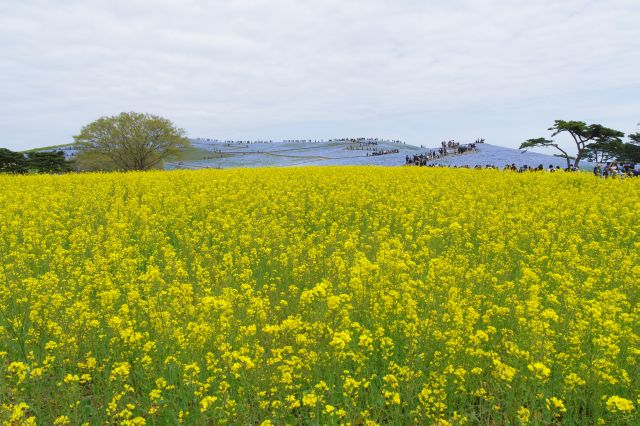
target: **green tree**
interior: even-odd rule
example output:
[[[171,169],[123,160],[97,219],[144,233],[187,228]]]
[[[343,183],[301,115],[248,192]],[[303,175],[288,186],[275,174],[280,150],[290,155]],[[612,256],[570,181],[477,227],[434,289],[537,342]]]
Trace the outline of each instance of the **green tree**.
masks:
[[[567,151],[563,149],[556,143],[552,140],[544,138],[537,138],[535,139],[530,139],[524,142],[520,145],[520,149],[524,149],[525,150],[529,148],[540,147],[554,147],[562,153],[554,155],[563,158],[567,161],[567,169],[571,164],[571,160],[574,159]]]
[[[609,162],[619,158],[620,154],[624,151],[624,143],[620,140],[614,140],[612,141],[603,141],[605,142],[596,141],[588,145],[585,149],[585,158],[596,163],[600,163]]]
[[[26,159],[23,153],[15,152],[5,148],[0,148],[0,173],[5,173],[20,174],[28,172],[27,171]]]
[[[554,125],[547,130],[552,131],[551,138],[564,133],[569,135],[573,139],[576,149],[576,156],[572,157],[554,141],[546,138],[529,139],[521,144],[520,149],[527,149],[537,147],[554,147],[562,153],[557,155],[564,158],[570,166],[570,160],[574,158],[574,166],[577,167],[582,159],[591,156],[599,155],[601,157],[610,151],[614,151],[621,142],[625,133],[605,127],[599,124],[594,124],[588,125],[584,122],[580,121],[575,121],[555,120]]]
[[[74,137],[79,152],[77,158],[80,167],[84,169],[118,170],[146,170],[161,167],[164,159],[170,156],[177,155],[185,148],[189,146],[184,130],[175,127],[170,120],[155,115],[132,112],[124,112],[116,116],[103,117],[83,127],[79,135]]]
[[[627,161],[635,163],[640,163],[640,132],[636,132],[638,133],[627,135],[630,141],[626,143],[622,144],[618,157],[621,161]]]
[[[26,165],[28,169],[40,173],[63,173],[71,171],[73,168],[71,162],[67,161],[63,151],[35,151],[27,153]]]

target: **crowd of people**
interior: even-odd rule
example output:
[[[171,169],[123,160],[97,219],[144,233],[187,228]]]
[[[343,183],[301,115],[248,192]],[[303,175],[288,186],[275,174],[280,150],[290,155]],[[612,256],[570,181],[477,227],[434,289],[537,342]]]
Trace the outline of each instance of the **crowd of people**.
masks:
[[[407,155],[405,158],[405,164],[407,165],[426,166],[428,162],[436,160],[453,155],[458,155],[477,150],[476,143],[483,143],[483,138],[481,142],[479,138],[476,142],[468,144],[462,144],[453,140],[441,142],[441,146],[438,148],[429,150],[423,153],[411,156]]]
[[[624,178],[625,177],[640,177],[640,164],[635,167],[631,164],[627,164],[619,165],[615,163],[608,163],[605,165],[595,165],[593,171],[594,175],[605,178],[614,177]],[[550,164],[547,168],[542,164],[535,166],[523,165],[519,167],[513,164],[507,164],[501,169],[505,171],[513,171],[518,173],[533,172],[547,172],[551,173],[560,172],[576,172],[581,170],[573,165],[564,168],[557,165]],[[428,164],[418,164],[430,167],[440,167],[474,169],[489,169],[500,170],[501,168],[493,164],[477,165],[472,167],[468,165],[447,165],[434,163]]]
[[[366,150],[370,151],[375,149],[377,148],[373,148],[377,146],[379,142],[376,140],[365,140],[361,141],[351,141],[347,148],[345,149],[350,150]]]
[[[513,163],[511,164],[506,164],[503,170],[508,170],[515,171],[519,173],[526,172],[540,172],[544,171],[551,172],[558,172],[562,171],[567,172],[575,172],[580,170],[573,165],[563,168],[557,165],[550,164],[546,169],[543,164],[540,164],[536,167],[525,165],[518,167]]]
[[[273,140],[223,140],[208,138],[195,138],[195,140],[200,143],[211,144],[224,144],[225,146],[240,145],[260,144],[273,143]]]
[[[640,177],[640,165],[635,166],[631,163],[619,164],[615,162],[608,162],[604,164],[599,163],[594,166],[593,171],[594,175],[597,176],[606,178],[613,177]]]
[[[393,139],[392,140],[379,138],[361,137],[356,138],[341,138],[325,140],[323,139],[285,139],[281,141],[267,140],[224,140],[209,138],[195,138],[195,140],[201,143],[223,144],[227,146],[236,145],[241,145],[262,144],[278,142],[289,143],[317,143],[338,142],[365,145],[363,144],[376,145],[379,143],[383,143],[406,144],[404,141]]]
[[[331,139],[327,142],[341,142],[366,145],[366,144],[375,145],[379,143],[389,143],[402,144],[406,144],[406,142],[399,140],[391,140],[379,138],[357,137],[359,138],[351,138]]]
[[[367,156],[377,156],[391,154],[396,154],[400,152],[400,150],[398,149],[385,149],[387,150],[381,149],[376,149],[371,152],[372,153],[367,152]]]
[[[548,169],[541,164],[535,166],[523,165],[519,167],[513,163],[511,164],[507,164],[501,169],[507,171],[514,171],[519,173],[530,172],[573,172],[580,170],[574,166],[563,168],[559,166],[549,165]],[[440,167],[474,169],[488,169],[501,170],[500,167],[493,164],[477,165],[473,166],[465,165],[449,165],[434,163],[425,165],[428,167]]]

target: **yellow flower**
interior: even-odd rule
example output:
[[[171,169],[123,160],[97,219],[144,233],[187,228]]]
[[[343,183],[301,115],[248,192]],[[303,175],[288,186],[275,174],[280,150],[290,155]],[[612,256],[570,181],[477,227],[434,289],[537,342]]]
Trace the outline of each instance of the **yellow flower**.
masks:
[[[493,358],[494,370],[494,375],[499,378],[507,382],[511,382],[517,373],[516,369],[502,362],[498,359]]]
[[[618,396],[612,396],[607,399],[606,404],[607,410],[613,413],[619,413],[627,414],[631,413],[635,409],[634,405],[632,401]]]
[[[218,398],[214,396],[206,396],[200,400],[200,412],[206,412],[209,408]]]
[[[78,375],[70,374],[66,374],[64,378],[64,383],[77,383],[80,381],[80,377]]]
[[[557,414],[558,415],[561,413],[567,412],[563,401],[562,400],[555,397],[551,397],[546,399],[546,408],[551,411]]]
[[[44,369],[40,367],[34,367],[30,372],[30,376],[33,378],[37,378],[42,377],[43,373],[44,373]]]
[[[625,278],[639,276],[640,256],[637,227],[640,222],[640,179],[603,180],[583,173],[503,173],[493,170],[394,167],[317,168],[312,167],[56,175],[0,176],[0,394],[0,424],[64,423],[63,413],[40,408],[52,394],[73,423],[86,411],[94,424],[157,424],[172,418],[183,424],[235,424],[261,418],[280,425],[299,418],[312,423],[490,424],[503,414],[517,424],[576,420],[562,415],[576,407],[601,405],[605,414],[581,413],[583,423],[634,422],[638,404],[640,345],[637,285]],[[244,148],[226,146],[223,155],[279,147],[273,145]],[[608,394],[601,400],[583,390],[601,386]],[[359,143],[335,142],[335,151]],[[488,409],[477,411],[478,400]],[[624,202],[602,203],[605,198]]]
[[[581,378],[574,372],[570,372],[565,378],[565,382],[568,388],[573,390],[574,389],[579,386],[584,386],[587,382]]]
[[[303,396],[302,401],[303,405],[306,406],[312,407],[317,405],[318,401],[318,397],[312,392],[309,393]]]
[[[294,409],[301,406],[299,399],[298,401],[294,395],[287,395],[285,398],[285,400],[289,409]]]
[[[18,383],[22,383],[26,378],[29,370],[29,366],[22,362],[11,362],[7,368],[8,373],[12,376],[16,377]]]
[[[118,380],[125,380],[129,377],[131,367],[128,362],[122,362],[120,363],[116,363],[111,371],[110,377],[109,377],[111,381]]]
[[[517,416],[519,421],[521,425],[528,425],[531,414],[529,409],[525,407],[520,407],[517,411]]]
[[[536,362],[536,363],[528,365],[528,370],[534,373],[537,379],[543,381],[543,382],[547,381],[550,375],[551,371],[551,370],[542,363],[538,362]]]
[[[334,347],[336,350],[341,351],[345,349],[346,345],[348,345],[351,340],[350,334],[346,331],[339,332],[335,332],[332,341],[330,342],[330,346]]]

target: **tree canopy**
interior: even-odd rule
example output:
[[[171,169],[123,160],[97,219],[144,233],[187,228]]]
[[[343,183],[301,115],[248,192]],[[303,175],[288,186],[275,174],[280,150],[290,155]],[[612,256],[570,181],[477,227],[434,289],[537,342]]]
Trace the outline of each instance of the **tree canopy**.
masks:
[[[30,172],[41,173],[62,173],[71,171],[73,168],[71,162],[66,160],[64,153],[61,151],[34,151],[26,154],[19,152],[15,152],[4,148],[0,148],[0,172],[5,173],[21,174]]]
[[[102,117],[82,128],[80,134],[74,137],[78,151],[78,161],[81,168],[109,170],[115,169],[126,170],[147,170],[160,167],[167,157],[178,154],[190,144],[183,130],[175,127],[170,120],[151,114],[131,112],[124,112],[116,116]]]
[[[536,138],[534,139],[530,139],[524,142],[520,145],[520,149],[527,149],[537,147],[554,147],[562,153],[557,155],[566,159],[568,168],[570,166],[570,162],[573,157],[569,155],[569,153],[563,149],[556,143],[552,140],[544,138]]]
[[[614,160],[625,162],[640,163],[640,133],[628,134],[629,142],[615,141],[611,141],[608,143],[601,143],[597,141],[588,148],[588,158],[598,162],[606,162]]]
[[[68,161],[66,159],[63,151],[36,151],[27,153],[27,165],[30,170],[35,170],[41,173],[55,173],[68,172],[73,169],[72,164]]]
[[[537,147],[552,147],[561,152],[558,156],[566,158],[568,167],[572,158],[574,161],[574,166],[577,167],[583,158],[591,158],[597,161],[606,161],[602,158],[607,158],[619,149],[624,133],[614,129],[608,128],[599,124],[593,124],[589,125],[581,121],[575,121],[555,120],[554,125],[547,130],[552,132],[551,138],[561,134],[567,134],[573,139],[576,149],[576,156],[570,156],[567,150],[563,149],[558,143],[551,139],[542,138],[530,139],[521,144],[520,149],[527,149]]]
[[[621,160],[628,161],[635,163],[640,163],[640,132],[628,135],[629,142],[625,143],[621,145],[619,154],[618,156]]]
[[[28,169],[27,168],[26,159],[23,153],[15,152],[5,148],[0,148],[0,172],[5,173],[11,173],[15,174],[26,173]]]

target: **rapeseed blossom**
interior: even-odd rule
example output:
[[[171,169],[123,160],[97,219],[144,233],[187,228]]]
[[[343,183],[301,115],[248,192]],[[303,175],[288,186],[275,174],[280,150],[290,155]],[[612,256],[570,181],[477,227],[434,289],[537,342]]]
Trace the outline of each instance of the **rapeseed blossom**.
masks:
[[[630,413],[634,411],[635,407],[632,401],[618,396],[612,396],[607,399],[606,404],[608,410],[614,413],[620,412],[626,414]]]
[[[538,362],[537,362],[533,364],[529,364],[527,368],[532,372],[534,373],[536,378],[541,381],[546,381],[549,377],[551,370],[542,363]]]
[[[597,179],[588,174],[521,174],[491,170],[348,167],[328,168],[218,170],[51,176],[0,176],[0,424],[296,424],[638,424],[640,313],[640,180]]]

